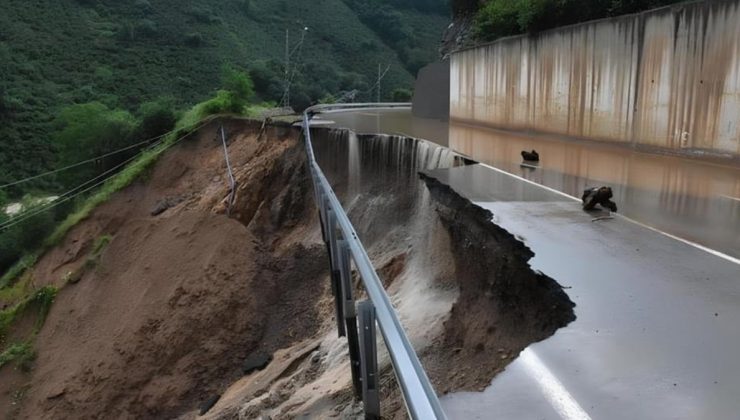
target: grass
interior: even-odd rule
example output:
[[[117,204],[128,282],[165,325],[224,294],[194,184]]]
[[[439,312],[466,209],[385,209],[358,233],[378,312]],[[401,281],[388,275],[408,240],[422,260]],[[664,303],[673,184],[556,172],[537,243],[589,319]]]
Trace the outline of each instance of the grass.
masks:
[[[15,343],[11,345],[4,351],[0,355],[0,368],[14,361],[24,372],[30,370],[31,364],[35,360],[36,356],[33,346],[30,342],[24,342],[22,343]]]
[[[27,255],[22,258],[5,273],[0,279],[0,299],[2,299],[2,289],[12,286],[17,279],[28,269],[33,267],[39,256],[36,253]]]
[[[38,308],[38,316],[34,327],[33,334],[36,334],[41,329],[56,296],[58,289],[52,286],[47,286],[38,290],[30,296],[15,305],[0,312],[0,337],[4,337],[7,333],[9,328],[16,319],[26,311],[34,308]]]
[[[40,289],[26,299],[12,307],[0,312],[0,342],[4,341],[10,327],[15,320],[27,311],[36,309],[38,311],[35,324],[28,340],[20,343],[14,343],[7,346],[0,354],[0,368],[9,363],[14,362],[24,371],[30,370],[32,362],[35,360],[35,352],[33,348],[32,341],[39,332],[45,321],[58,291],[54,286],[48,286]]]
[[[94,242],[90,257],[90,258],[98,259],[103,250],[110,242],[114,238],[110,235],[102,235]]]
[[[19,302],[27,296],[32,288],[32,276],[30,270],[25,270],[23,274],[16,278],[11,285],[0,289],[0,303],[8,303]]]

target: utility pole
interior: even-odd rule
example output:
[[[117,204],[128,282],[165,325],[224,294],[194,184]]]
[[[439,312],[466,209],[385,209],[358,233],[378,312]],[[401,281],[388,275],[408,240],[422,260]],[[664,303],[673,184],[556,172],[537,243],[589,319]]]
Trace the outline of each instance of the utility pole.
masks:
[[[381,72],[381,65],[382,64],[378,63],[377,84],[377,95],[376,102],[379,103],[381,102],[381,77],[382,79]]]
[[[289,29],[286,29],[285,34],[285,79],[284,83],[285,85],[284,100],[285,100],[284,107],[290,107],[290,56],[289,33]]]

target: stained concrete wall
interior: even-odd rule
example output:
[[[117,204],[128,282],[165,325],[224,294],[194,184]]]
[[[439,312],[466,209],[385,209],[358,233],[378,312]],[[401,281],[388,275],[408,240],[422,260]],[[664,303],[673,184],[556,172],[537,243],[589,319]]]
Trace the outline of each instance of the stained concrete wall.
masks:
[[[450,114],[452,120],[460,120],[507,129],[524,130],[674,149],[703,149],[740,155],[740,0],[683,4],[643,13],[560,28],[537,35],[503,39],[491,44],[455,53],[451,58]]]

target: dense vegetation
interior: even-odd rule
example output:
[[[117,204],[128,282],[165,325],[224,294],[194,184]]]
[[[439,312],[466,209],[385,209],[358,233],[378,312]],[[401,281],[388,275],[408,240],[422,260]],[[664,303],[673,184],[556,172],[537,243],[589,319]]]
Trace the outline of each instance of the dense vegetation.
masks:
[[[172,110],[163,103],[148,103],[142,106],[141,115],[138,119],[123,111],[114,111],[97,102],[69,106],[60,113],[58,137],[61,159],[74,158],[78,162],[91,161],[70,171],[63,171],[57,179],[68,189],[52,203],[40,202],[29,197],[24,198],[24,211],[12,217],[0,211],[0,273],[5,272],[0,278],[0,289],[12,284],[25,269],[33,264],[40,251],[59,242],[70,228],[85,217],[98,205],[107,200],[112,193],[126,186],[151,165],[161,153],[199,125],[201,120],[210,115],[228,113],[248,115],[261,106],[251,104],[255,99],[252,81],[247,74],[225,67],[222,79],[223,88],[212,98],[196,105],[176,119]],[[148,139],[142,144],[138,143],[99,159],[100,146],[117,147],[131,142],[132,136]],[[0,206],[6,199],[4,195],[0,195]]]
[[[285,29],[289,29],[293,63],[291,104],[299,109],[328,96],[342,97],[344,92],[356,91],[356,101],[372,97],[378,63],[391,66],[383,82],[384,99],[390,99],[395,88],[411,88],[414,73],[420,66],[436,58],[439,35],[449,20],[446,0],[320,0],[316,1],[288,0],[261,1],[255,0],[33,0],[6,2],[0,15],[0,185],[65,165],[80,151],[92,146],[98,152],[143,139],[150,130],[136,126],[147,113],[159,108],[184,109],[215,94],[224,64],[251,74],[257,101],[280,102],[283,93]],[[15,201],[28,192],[49,193],[59,191],[72,180],[52,177],[3,191]],[[78,131],[95,116],[100,118],[86,134]],[[99,166],[74,176],[78,180],[100,171]],[[79,134],[84,134],[76,149],[69,145]],[[298,44],[305,34],[305,41],[299,48]]]
[[[501,37],[529,32],[536,32],[556,27],[602,18],[637,12],[679,2],[681,0],[486,0],[479,9],[476,0],[453,0],[453,7],[456,13],[465,14],[477,9],[475,16],[475,33],[478,38],[484,40],[493,40]]]
[[[47,171],[60,169],[88,159],[90,163],[20,184],[0,187],[0,274],[25,254],[28,263],[53,231],[61,232],[89,208],[91,189],[175,127],[191,126],[201,117],[219,112],[246,113],[281,103],[285,85],[284,52],[287,29],[291,54],[291,105],[298,110],[318,101],[373,99],[378,64],[390,68],[383,81],[383,99],[408,100],[415,71],[436,58],[439,35],[449,20],[447,0],[322,0],[309,2],[298,0],[159,0],[31,0],[4,4],[0,19],[0,186]],[[62,194],[71,198],[43,213],[36,197]],[[22,201],[25,213],[11,221],[4,211],[6,203]],[[200,103],[185,114],[176,110],[190,108],[195,103]]]

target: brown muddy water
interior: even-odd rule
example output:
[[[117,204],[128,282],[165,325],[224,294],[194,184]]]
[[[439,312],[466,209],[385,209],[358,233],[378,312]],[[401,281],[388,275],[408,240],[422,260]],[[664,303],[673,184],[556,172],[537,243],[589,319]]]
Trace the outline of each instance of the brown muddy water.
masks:
[[[484,163],[575,197],[580,197],[585,187],[607,185],[613,188],[620,214],[652,227],[736,258],[740,257],[740,167],[731,162],[722,163],[636,151],[625,147],[546,136],[507,132],[433,120],[414,118],[408,110],[384,110],[324,114],[323,119],[333,121],[335,126],[348,127],[362,133],[378,133],[401,134],[430,140]],[[522,166],[521,150],[538,150],[542,161],[534,167]]]

